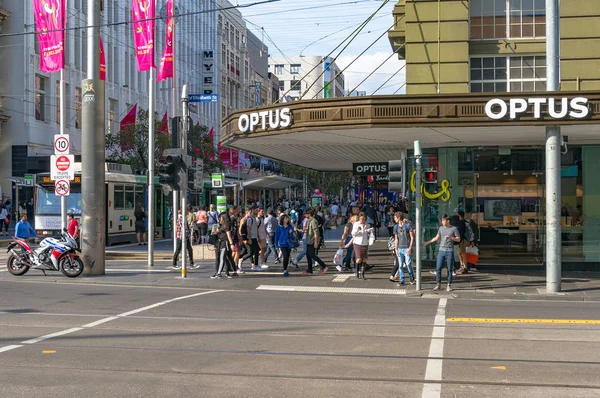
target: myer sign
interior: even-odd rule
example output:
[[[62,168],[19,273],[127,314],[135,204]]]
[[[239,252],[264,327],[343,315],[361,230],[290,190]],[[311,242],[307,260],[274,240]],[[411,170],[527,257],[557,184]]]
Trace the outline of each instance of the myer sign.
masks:
[[[242,133],[253,132],[258,126],[264,130],[269,129],[276,129],[289,127],[292,123],[291,112],[290,108],[283,108],[267,111],[255,112],[248,114],[242,114],[238,120],[238,128]]]
[[[589,115],[590,111],[588,107],[588,98],[576,97],[570,100],[567,98],[558,99],[552,98],[534,98],[524,99],[518,98],[507,101],[500,99],[493,99],[487,102],[485,108],[485,112],[488,117],[495,120],[503,119],[508,116],[511,119],[515,119],[519,116],[527,112],[531,107],[533,110],[533,115],[536,120],[542,118],[542,106],[545,105],[544,110],[548,113],[543,116],[548,116],[553,119],[563,119],[569,117],[576,119],[581,119],[585,118]]]

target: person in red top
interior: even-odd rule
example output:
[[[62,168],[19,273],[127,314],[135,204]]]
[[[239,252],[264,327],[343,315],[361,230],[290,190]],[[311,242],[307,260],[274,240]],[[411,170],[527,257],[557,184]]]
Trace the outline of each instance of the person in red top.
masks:
[[[78,242],[78,241],[80,234],[80,230],[78,221],[75,219],[73,213],[68,213],[67,215],[68,225],[67,229],[69,234]]]

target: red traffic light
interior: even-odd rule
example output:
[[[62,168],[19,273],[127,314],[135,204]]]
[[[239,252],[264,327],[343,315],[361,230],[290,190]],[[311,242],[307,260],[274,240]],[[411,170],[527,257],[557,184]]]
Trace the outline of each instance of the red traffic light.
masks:
[[[437,183],[437,171],[434,170],[424,171],[424,179],[425,183]]]

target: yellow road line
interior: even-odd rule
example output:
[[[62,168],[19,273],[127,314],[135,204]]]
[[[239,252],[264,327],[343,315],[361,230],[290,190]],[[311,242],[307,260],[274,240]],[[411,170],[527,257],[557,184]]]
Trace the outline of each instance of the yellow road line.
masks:
[[[600,320],[583,320],[561,319],[515,319],[493,318],[447,318],[446,321],[448,322],[465,323],[512,323],[535,324],[571,324],[594,325],[600,325]]]

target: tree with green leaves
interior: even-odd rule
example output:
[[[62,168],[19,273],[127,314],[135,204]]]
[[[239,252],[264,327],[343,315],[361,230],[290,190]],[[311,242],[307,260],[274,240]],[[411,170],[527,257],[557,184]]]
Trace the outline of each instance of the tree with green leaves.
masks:
[[[105,142],[106,157],[107,161],[130,165],[133,170],[148,169],[148,134],[149,112],[138,107],[136,123],[114,134],[107,134]],[[193,150],[193,158],[204,160],[204,168],[206,174],[224,168],[213,145],[206,126],[196,125],[191,127],[191,139]],[[154,121],[155,126],[154,149],[155,168],[158,164],[158,160],[164,150],[170,148],[172,144],[171,134],[166,131],[162,123],[155,116]]]

